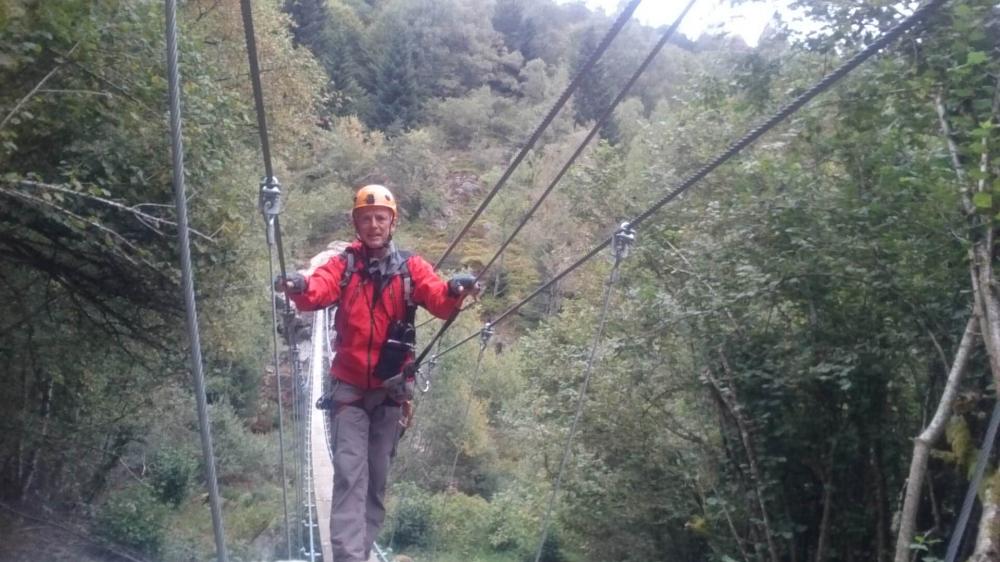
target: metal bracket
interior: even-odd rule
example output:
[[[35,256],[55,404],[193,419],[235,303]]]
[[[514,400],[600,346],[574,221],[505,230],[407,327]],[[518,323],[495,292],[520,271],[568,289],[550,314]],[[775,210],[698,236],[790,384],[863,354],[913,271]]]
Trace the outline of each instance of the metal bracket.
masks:
[[[636,234],[630,223],[626,221],[620,225],[614,235],[613,246],[613,250],[616,262],[620,261],[628,256],[631,247],[635,241]]]
[[[259,208],[265,220],[267,241],[269,245],[274,244],[275,239],[274,224],[274,219],[282,212],[281,191],[280,183],[276,177],[272,176],[263,179],[260,183],[259,200]]]

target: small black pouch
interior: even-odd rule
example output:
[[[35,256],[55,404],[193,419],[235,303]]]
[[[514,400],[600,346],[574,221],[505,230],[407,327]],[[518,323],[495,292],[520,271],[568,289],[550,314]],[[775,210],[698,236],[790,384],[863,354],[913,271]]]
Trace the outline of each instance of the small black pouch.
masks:
[[[390,325],[386,340],[381,349],[379,359],[374,368],[374,374],[383,381],[393,377],[401,372],[407,361],[411,359],[415,341],[415,328],[412,322],[396,320]]]

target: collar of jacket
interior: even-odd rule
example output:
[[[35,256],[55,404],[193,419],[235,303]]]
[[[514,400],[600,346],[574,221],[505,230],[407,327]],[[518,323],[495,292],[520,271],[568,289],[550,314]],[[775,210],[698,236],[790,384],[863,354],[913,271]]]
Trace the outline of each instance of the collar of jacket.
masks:
[[[401,270],[405,261],[400,254],[394,242],[390,242],[386,254],[380,258],[369,258],[367,249],[360,243],[348,247],[347,251],[352,251],[364,266],[363,269],[366,275],[372,277],[375,272],[379,272],[381,279],[387,279],[394,275],[398,274]]]

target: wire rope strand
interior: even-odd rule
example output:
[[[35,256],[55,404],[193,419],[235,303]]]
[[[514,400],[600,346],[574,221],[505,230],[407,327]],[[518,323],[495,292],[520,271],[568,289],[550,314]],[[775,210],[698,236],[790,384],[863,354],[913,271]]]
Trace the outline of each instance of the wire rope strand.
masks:
[[[687,178],[673,190],[629,223],[633,226],[637,226],[647,219],[667,203],[674,199],[759,138],[782,121],[794,113],[815,97],[826,90],[862,63],[897,39],[901,35],[916,25],[948,0],[930,0],[867,47],[855,55],[786,105],[768,119],[734,142],[721,153]]]
[[[832,85],[856,67],[920,22],[948,0],[930,0],[876,41],[830,73],[805,92],[781,109],[774,115],[733,143],[717,156],[683,181],[677,187],[630,222],[631,226],[637,226],[649,218],[662,207],[674,199],[738,153]],[[590,259],[611,243],[614,238],[608,238],[541,287],[494,319],[493,324],[497,324],[519,309],[542,292]],[[446,353],[474,338],[476,334],[471,334],[440,353]]]
[[[288,560],[292,558],[291,553],[292,545],[288,512],[287,489],[287,481],[285,464],[284,441],[284,432],[282,394],[280,371],[279,349],[277,328],[278,324],[276,299],[277,293],[272,286],[271,297],[272,325],[273,355],[273,366],[276,383],[278,416],[279,463],[281,475],[282,502],[283,508]],[[274,278],[273,250],[272,246],[268,244],[268,256],[269,278]],[[295,336],[287,332],[289,324],[285,323],[287,337],[291,340]],[[289,357],[289,361],[295,361],[293,357]]]
[[[178,242],[182,272],[182,288],[184,296],[187,329],[191,351],[190,360],[196,400],[203,456],[205,461],[205,476],[208,487],[217,558],[221,562],[226,562],[228,558],[225,543],[224,528],[217,479],[211,432],[204,382],[203,364],[194,289],[184,177],[184,166],[180,98],[180,73],[178,67],[178,56],[177,9],[176,0],[165,0],[165,5],[168,87],[173,178],[173,186],[177,216]]]
[[[534,558],[535,562],[539,562],[548,536],[548,532],[557,496],[560,490],[567,462],[571,452],[572,442],[575,436],[585,405],[586,396],[593,370],[593,366],[597,351],[604,334],[612,289],[618,277],[617,273],[621,262],[621,255],[617,255],[604,291],[603,300],[598,326],[586,365],[584,377],[579,390],[575,414],[565,442],[562,456],[554,485],[549,497],[548,503],[542,525],[538,547]]]
[[[476,279],[477,283],[489,268],[493,265],[523,228],[573,164],[611,116],[618,105],[624,98],[652,61],[659,53],[679,26],[696,0],[690,0],[682,12],[665,32],[594,125],[589,132],[544,191],[495,253],[477,275]],[[418,357],[416,362],[418,366],[426,356],[430,347],[453,323],[455,319],[464,308],[452,313],[432,340]],[[486,202],[493,196],[492,192]]]
[[[241,0],[241,10],[249,61],[250,71],[254,100],[257,111],[258,129],[265,168],[266,177],[271,178],[273,174],[266,118],[262,89],[252,13],[251,0]]]
[[[580,69],[545,117],[521,148],[519,152],[492,189],[483,201],[434,265],[434,269],[439,269],[444,262],[481,214],[534,146],[545,130],[566,103],[582,81],[582,79],[603,55],[610,44],[629,20],[642,0],[631,0],[610,28],[595,50]]]
[[[467,422],[473,399],[473,393],[481,373],[481,369],[484,353],[488,343],[488,338],[483,338],[477,358],[476,367],[473,376],[470,380],[470,388],[469,395],[466,401],[464,412],[461,419],[463,423]],[[454,478],[457,467],[457,463],[461,452],[461,447],[456,442],[456,448],[446,482],[446,486],[451,486]]]
[[[476,278],[477,282],[503,253],[531,218],[547,197],[553,190],[591,141],[611,117],[617,107],[673,35],[693,5],[696,0],[689,0],[681,13],[667,29],[619,92],[593,126],[588,134],[565,163],[544,191],[491,258],[482,268]]]
[[[249,63],[251,80],[265,173],[264,187],[275,188],[274,194],[280,196],[273,172],[266,116],[252,13],[251,0],[241,0],[240,4]],[[290,560],[292,545],[287,503],[287,480],[284,462],[283,427],[280,381],[276,360],[275,373],[278,383],[279,435],[279,446],[281,458],[282,488],[288,555]],[[291,369],[293,385],[298,382],[298,349],[292,323],[294,316],[290,303],[285,299],[283,319],[289,350],[289,362]],[[281,234],[280,219],[275,209],[270,213],[265,209],[266,228],[273,233],[273,239],[268,238],[276,250],[280,273],[283,278],[287,277],[287,269]],[[276,306],[272,297],[272,313],[275,331],[277,328],[277,313]],[[269,243],[269,270],[273,279],[273,253]],[[275,355],[277,358],[277,346],[275,333]],[[293,386],[293,395],[297,394]]]
[[[969,519],[984,475],[985,469],[995,444],[1000,422],[1000,401],[997,401],[994,407],[983,444],[976,461],[973,477],[970,481],[956,525],[950,538],[945,557],[945,562],[955,562],[959,550],[966,532]]]

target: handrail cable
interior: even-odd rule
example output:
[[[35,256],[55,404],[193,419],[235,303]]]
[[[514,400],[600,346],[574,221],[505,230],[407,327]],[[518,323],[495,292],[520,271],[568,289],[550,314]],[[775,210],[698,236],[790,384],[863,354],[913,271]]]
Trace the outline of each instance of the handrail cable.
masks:
[[[165,0],[165,5],[168,88],[173,179],[173,187],[177,215],[178,241],[182,272],[182,288],[184,295],[187,329],[191,352],[190,359],[199,423],[202,451],[205,463],[205,476],[208,488],[218,562],[227,562],[227,556],[211,433],[204,381],[202,356],[193,278],[184,176],[184,160],[180,100],[180,75],[178,67],[178,54],[177,9],[176,0]]]
[[[969,518],[981,485],[987,463],[992,453],[1000,424],[1000,401],[997,401],[994,407],[983,443],[978,455],[972,479],[970,481],[962,506],[958,520],[950,538],[946,552],[945,562],[954,562],[956,558],[967,528]]]
[[[272,287],[271,298],[273,357],[273,367],[276,384],[278,417],[278,424],[279,462],[281,481],[282,500],[288,559],[291,560],[291,540],[290,525],[288,513],[287,484],[287,478],[285,465],[283,413],[281,375],[279,369],[280,364],[279,355],[277,306],[276,301],[276,292]],[[274,277],[273,245],[268,244],[268,265],[269,279]],[[288,334],[287,329],[285,334],[289,341],[293,338],[295,334]],[[290,362],[295,358],[289,357]]]
[[[269,270],[273,279],[272,245],[276,250],[281,278],[287,278],[287,271],[282,242],[279,215],[281,211],[280,186],[273,173],[267,124],[256,44],[251,4],[250,0],[241,0],[240,4],[249,63],[251,81],[265,172],[265,176],[260,185],[260,207],[265,220],[266,236],[269,249]],[[287,502],[287,481],[285,475],[285,457],[283,441],[282,397],[278,364],[277,342],[275,340],[274,367],[278,393],[277,399],[279,412],[279,458],[282,476],[282,493],[288,558],[291,559],[292,544]],[[289,349],[288,359],[292,370],[293,385],[298,382],[298,352],[296,339],[292,324],[294,314],[288,299],[284,299],[284,320],[285,334]],[[271,296],[274,326],[277,330],[276,292],[272,286]]]
[[[461,418],[462,423],[467,423],[475,388],[482,370],[482,364],[484,353],[493,334],[493,330],[491,324],[487,323],[479,333],[480,337],[480,347],[477,359],[474,373],[469,382],[470,388],[469,395],[467,398],[464,412]],[[451,486],[454,478],[461,449],[459,443],[455,442],[455,451],[448,476],[445,482],[447,486]]]
[[[488,269],[493,265],[523,228],[573,164],[612,115],[617,107],[675,32],[696,0],[690,0],[681,13],[664,33],[616,96],[605,111],[595,123],[588,134],[565,163],[544,191],[492,257],[482,268],[475,279],[479,281]]]
[[[467,232],[534,146],[544,131],[567,102],[572,94],[576,90],[583,78],[606,51],[610,44],[629,20],[642,0],[631,0],[605,35],[595,50],[580,69],[545,117],[530,136],[492,189],[435,264],[433,268],[438,269],[455,248],[461,239]]]
[[[496,252],[480,270],[476,277],[477,283],[496,261],[528,222],[569,169],[612,115],[617,107],[675,32],[696,0],[689,0],[682,12],[667,29],[626,83],[592,127],[588,134],[565,163],[533,205],[520,220],[518,224]],[[442,333],[450,327],[463,308],[455,312],[448,318],[428,345],[416,359],[416,364],[419,365],[429,351],[432,344],[439,338]]]
[[[574,438],[585,407],[586,395],[592,375],[595,357],[604,334],[611,295],[614,285],[618,279],[619,268],[622,260],[627,256],[630,247],[634,240],[634,231],[628,223],[623,223],[614,236],[614,262],[604,290],[603,301],[597,328],[584,371],[584,376],[579,388],[575,414],[565,441],[563,452],[555,482],[549,496],[546,512],[543,519],[539,542],[534,560],[539,562],[543,551],[556,501],[562,482]]]
[[[675,188],[634,219],[627,222],[635,228],[667,204],[689,189],[710,173],[751,144],[862,63],[920,22],[948,0],[931,0],[888,31],[884,35],[825,76],[766,120],[732,143],[718,155],[686,178]],[[595,256],[613,242],[613,237],[609,237],[529,295],[493,319],[493,325],[498,324],[557,282]],[[477,337],[477,332],[471,334],[438,353],[438,357]]]

